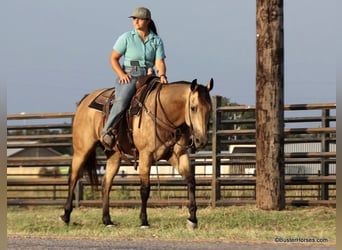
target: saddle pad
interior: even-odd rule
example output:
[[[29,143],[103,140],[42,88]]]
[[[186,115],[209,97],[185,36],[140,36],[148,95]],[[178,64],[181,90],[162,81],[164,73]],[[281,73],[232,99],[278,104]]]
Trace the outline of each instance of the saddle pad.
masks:
[[[90,108],[93,108],[97,110],[102,111],[104,110],[104,105],[105,105],[110,101],[110,97],[114,95],[114,88],[107,88],[109,89],[104,89],[89,105]]]

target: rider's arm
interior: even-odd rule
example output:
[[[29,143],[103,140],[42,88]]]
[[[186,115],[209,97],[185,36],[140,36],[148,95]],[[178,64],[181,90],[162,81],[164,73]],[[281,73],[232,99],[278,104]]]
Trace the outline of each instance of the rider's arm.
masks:
[[[117,52],[118,51],[112,50],[112,52],[110,56],[110,63],[113,69],[117,75],[120,80],[121,83],[127,83],[130,81],[130,77],[122,68],[120,64],[119,60],[122,55]]]
[[[168,81],[167,82],[166,71],[166,65],[164,59],[156,59],[155,61],[155,65],[157,73],[160,78],[160,81],[163,83],[167,83]]]

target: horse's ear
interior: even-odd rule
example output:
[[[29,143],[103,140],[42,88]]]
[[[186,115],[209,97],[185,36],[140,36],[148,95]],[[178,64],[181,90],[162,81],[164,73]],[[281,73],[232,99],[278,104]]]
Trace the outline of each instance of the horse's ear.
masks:
[[[211,91],[212,90],[214,85],[214,81],[212,77],[210,80],[210,81],[207,86],[208,91]]]
[[[191,83],[191,91],[192,91],[196,90],[197,86],[197,79],[194,79]]]

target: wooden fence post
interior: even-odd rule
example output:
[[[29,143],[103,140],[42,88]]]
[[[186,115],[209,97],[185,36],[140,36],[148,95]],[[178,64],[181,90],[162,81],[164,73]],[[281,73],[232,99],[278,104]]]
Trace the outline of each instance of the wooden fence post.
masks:
[[[221,198],[220,195],[220,184],[218,179],[220,176],[220,161],[217,156],[220,151],[219,139],[217,135],[218,125],[220,117],[220,115],[218,111],[217,113],[217,108],[221,105],[222,97],[218,96],[214,96],[213,99],[212,105],[213,109],[212,116],[212,186],[211,203],[213,208],[217,207],[216,206],[216,202]]]
[[[328,118],[330,115],[330,110],[328,109],[323,109],[322,112],[322,120],[321,124],[322,128],[326,128],[330,127],[330,123]],[[322,133],[321,138],[321,152],[329,152],[329,144],[330,144],[327,137],[327,133]],[[329,174],[329,163],[327,162],[325,157],[322,157],[321,162],[321,167],[320,174],[324,176],[328,176]],[[328,200],[329,198],[329,185],[325,184],[321,184],[320,191],[321,189],[320,195],[320,199],[324,200]]]
[[[257,46],[256,65],[256,161],[256,201],[257,207],[267,210],[282,210],[285,206],[284,150],[284,99],[283,95],[284,83],[284,77],[283,66],[284,62],[283,33],[283,0],[257,0],[256,17],[256,42]]]

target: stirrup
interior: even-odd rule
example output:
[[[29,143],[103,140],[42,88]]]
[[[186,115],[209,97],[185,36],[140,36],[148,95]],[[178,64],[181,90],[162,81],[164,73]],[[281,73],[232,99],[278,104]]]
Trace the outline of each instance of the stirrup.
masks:
[[[105,148],[105,150],[110,151],[114,150],[113,149],[114,139],[112,135],[108,133],[107,133],[103,135],[101,139],[102,143]]]

